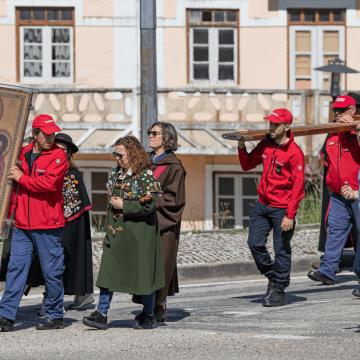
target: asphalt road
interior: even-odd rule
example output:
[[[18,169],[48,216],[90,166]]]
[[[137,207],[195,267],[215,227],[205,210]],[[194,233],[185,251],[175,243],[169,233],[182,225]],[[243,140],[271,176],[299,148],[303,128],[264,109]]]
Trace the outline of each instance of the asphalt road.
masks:
[[[351,293],[353,288],[360,286],[352,273],[347,272],[339,275],[335,286],[328,286],[310,281],[305,274],[294,274],[287,295],[288,306],[276,308],[265,308],[261,305],[260,296],[266,291],[267,281],[260,276],[182,283],[179,295],[169,300],[167,322],[154,330],[141,331],[132,329],[134,314],[140,311],[140,306],[132,304],[128,294],[115,294],[109,314],[110,328],[106,331],[93,330],[82,325],[82,317],[92,312],[96,305],[90,305],[87,309],[67,312],[65,319],[66,329],[43,332],[33,329],[38,320],[36,311],[40,306],[40,289],[31,293],[31,298],[23,299],[14,333],[0,333],[0,359],[122,359],[165,359],[169,358],[182,359],[198,358],[206,359],[359,359],[360,349],[360,298],[355,298]],[[72,299],[67,296],[65,305]]]

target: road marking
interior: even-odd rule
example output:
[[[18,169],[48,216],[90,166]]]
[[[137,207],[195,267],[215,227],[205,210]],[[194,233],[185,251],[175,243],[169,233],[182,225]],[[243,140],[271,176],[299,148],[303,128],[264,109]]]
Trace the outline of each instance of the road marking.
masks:
[[[268,282],[268,280],[266,277],[263,279],[246,280],[227,282],[223,282],[209,283],[199,284],[179,285],[180,288],[201,287],[214,286],[224,285],[237,284],[245,283],[264,282]],[[303,279],[307,279],[311,280],[306,276],[299,276],[297,277],[291,277],[291,280]],[[337,277],[340,276],[356,276],[353,274],[343,274],[341,273],[336,275]]]
[[[230,315],[245,316],[249,316],[256,315],[259,313],[255,312],[234,312],[228,311],[223,313],[223,314]]]
[[[314,338],[315,337],[302,336],[284,335],[255,335],[254,338],[271,339],[290,340],[302,340]]]

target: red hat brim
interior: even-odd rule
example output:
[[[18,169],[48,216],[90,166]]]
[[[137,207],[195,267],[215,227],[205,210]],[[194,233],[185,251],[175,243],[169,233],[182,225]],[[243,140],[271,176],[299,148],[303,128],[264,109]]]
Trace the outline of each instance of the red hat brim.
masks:
[[[350,104],[347,102],[336,102],[332,105],[331,106],[331,107],[344,108],[345,108],[349,106],[355,106],[356,104],[354,105]]]
[[[270,121],[271,122],[275,123],[279,123],[284,122],[280,120],[277,116],[273,115],[270,115],[264,118],[265,119],[266,119]]]
[[[53,133],[61,132],[61,127],[60,129],[57,125],[53,124],[55,125],[42,126],[38,127],[46,134],[55,134]]]

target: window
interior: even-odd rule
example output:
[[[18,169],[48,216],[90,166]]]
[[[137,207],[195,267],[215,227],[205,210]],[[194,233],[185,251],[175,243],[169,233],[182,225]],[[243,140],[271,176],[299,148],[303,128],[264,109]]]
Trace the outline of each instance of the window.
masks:
[[[233,84],[238,82],[238,47],[237,43],[238,35],[238,14],[236,11],[216,10],[209,11],[205,10],[188,10],[189,39],[189,82],[193,83],[214,84],[229,83]]]
[[[345,17],[346,13],[344,9],[338,9],[334,10],[326,9],[317,10],[313,9],[306,9],[298,10],[300,9],[288,10],[288,19],[289,25],[345,25]]]
[[[260,175],[255,175],[229,174],[222,173],[215,175],[215,189],[216,193],[215,202],[215,226],[218,228],[249,228],[249,216],[253,209],[258,196],[257,187],[260,180]]]
[[[340,58],[345,61],[345,10],[326,10],[290,10],[288,19],[290,24],[289,29],[289,75],[290,89],[314,89],[329,90],[330,84],[330,74],[314,70],[314,68],[327,65],[329,60],[336,58]],[[342,88],[344,91],[344,76],[341,76]]]
[[[92,210],[90,213],[90,220],[92,228],[99,230],[104,226],[106,217],[106,211],[108,196],[106,185],[110,177],[111,168],[108,169],[102,168],[93,169],[89,168],[82,168],[80,170],[89,195],[90,200],[92,204]]]
[[[18,81],[29,83],[72,83],[74,78],[74,40],[73,27],[74,16],[72,9],[53,9],[49,10],[40,8],[33,8],[29,9],[17,9],[17,22],[19,30],[18,53]]]

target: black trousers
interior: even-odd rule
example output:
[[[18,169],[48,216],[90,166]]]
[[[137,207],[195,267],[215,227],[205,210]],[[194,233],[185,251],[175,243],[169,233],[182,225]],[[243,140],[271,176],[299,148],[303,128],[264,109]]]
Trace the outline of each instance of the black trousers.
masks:
[[[275,286],[280,289],[284,289],[289,286],[290,282],[291,258],[291,252],[290,241],[293,236],[295,228],[295,222],[293,229],[283,232],[281,227],[281,223],[286,213],[286,209],[266,206],[256,200],[254,209],[250,215],[250,220],[248,244],[258,269],[264,275],[275,282]],[[271,230],[273,230],[273,241],[275,256],[275,263],[271,258],[269,253],[266,248],[267,239]]]

